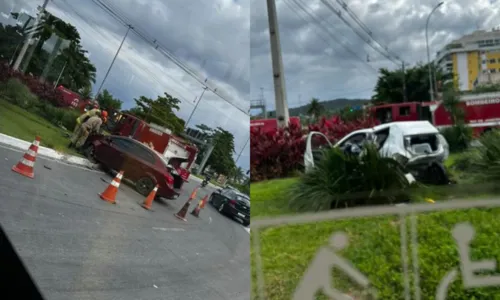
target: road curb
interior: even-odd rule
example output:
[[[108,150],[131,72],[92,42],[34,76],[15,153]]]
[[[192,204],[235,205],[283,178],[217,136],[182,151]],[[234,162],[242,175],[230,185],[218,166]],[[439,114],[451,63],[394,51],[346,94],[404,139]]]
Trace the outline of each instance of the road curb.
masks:
[[[53,149],[45,147],[40,146],[38,149],[38,156],[55,160],[61,161],[67,164],[88,168],[95,171],[95,164],[91,163],[88,159],[76,156],[61,153]],[[31,146],[31,142],[26,141],[4,134],[0,133],[0,143],[14,149],[25,151]],[[195,176],[190,176],[189,179],[200,183],[203,181]],[[209,187],[218,188],[210,183],[209,182]]]
[[[50,148],[39,146],[37,154],[42,157],[61,161],[71,165],[74,165],[88,168],[93,169],[94,164],[93,164],[87,159],[71,155],[64,154]],[[19,139],[0,133],[0,143],[11,147],[12,148],[22,150],[26,150],[30,147],[31,143],[23,140]]]

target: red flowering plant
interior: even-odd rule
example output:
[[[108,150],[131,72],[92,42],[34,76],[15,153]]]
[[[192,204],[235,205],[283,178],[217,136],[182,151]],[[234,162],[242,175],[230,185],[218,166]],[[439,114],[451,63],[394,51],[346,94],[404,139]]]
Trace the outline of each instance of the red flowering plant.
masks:
[[[254,182],[276,178],[282,178],[290,176],[296,171],[302,169],[303,165],[303,157],[305,150],[306,137],[309,132],[316,131],[323,133],[329,140],[333,144],[346,135],[353,131],[365,128],[369,128],[377,125],[372,118],[362,118],[348,122],[343,122],[338,116],[334,116],[328,119],[324,117],[316,124],[309,125],[306,130],[295,124],[290,124],[288,128],[270,132],[265,132],[258,128],[251,128],[251,180]],[[312,142],[316,144],[326,143],[318,139]]]

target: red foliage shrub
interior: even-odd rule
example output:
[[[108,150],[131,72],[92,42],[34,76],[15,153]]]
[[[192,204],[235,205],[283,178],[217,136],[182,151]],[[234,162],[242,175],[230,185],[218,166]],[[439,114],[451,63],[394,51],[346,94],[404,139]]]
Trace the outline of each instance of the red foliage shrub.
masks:
[[[14,71],[6,62],[0,62],[0,82],[5,82],[12,78],[17,78],[29,88],[32,93],[36,95],[39,99],[43,100],[48,101],[53,105],[59,107],[66,107],[70,105],[70,103],[66,103],[60,91],[56,89],[54,89],[53,84],[46,82],[40,82],[39,78],[37,77],[22,73],[18,71]]]
[[[362,119],[346,123],[342,122],[337,116],[330,119],[322,118],[317,124],[309,125],[307,130],[303,130],[299,126],[292,124],[286,129],[280,129],[276,132],[262,133],[259,128],[251,128],[251,179],[253,182],[276,178],[281,178],[289,176],[295,171],[301,169],[303,165],[303,156],[305,149],[306,137],[309,132],[314,131],[318,131],[324,134],[332,144],[351,132],[360,129],[373,127],[377,124],[370,118]]]

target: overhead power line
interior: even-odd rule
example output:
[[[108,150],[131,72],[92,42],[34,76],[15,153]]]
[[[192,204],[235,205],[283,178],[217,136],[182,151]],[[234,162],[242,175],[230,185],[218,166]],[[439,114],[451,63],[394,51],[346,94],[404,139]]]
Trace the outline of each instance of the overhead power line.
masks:
[[[190,76],[203,86],[223,100],[229,104],[245,114],[245,115],[249,115],[248,111],[245,110],[234,104],[233,101],[228,100],[217,91],[217,88],[212,88],[205,81],[207,80],[204,78],[200,78],[198,74],[183,62],[174,55],[167,47],[162,44],[155,38],[147,34],[146,31],[134,24],[110,5],[105,3],[101,0],[92,0],[94,3],[118,21],[124,25],[133,25],[132,31],[136,33],[139,37],[153,46],[158,52],[166,57]]]
[[[398,62],[385,51],[383,51],[373,44],[371,40],[371,31],[368,31],[368,37],[364,34],[358,30],[342,15],[342,11],[327,0],[321,0],[326,7],[331,11],[346,25],[367,44],[373,49],[390,61],[398,65],[401,64]],[[385,50],[383,47],[381,48]]]
[[[369,64],[361,57],[344,43],[340,39],[339,37],[335,35],[332,31],[323,24],[321,22],[315,15],[308,10],[306,5],[302,1],[298,0],[288,0],[293,2],[299,9],[307,14],[311,19],[314,24],[319,27],[328,34],[330,38],[334,40],[337,43],[334,45],[340,45],[348,52],[354,57],[358,59],[362,63],[373,71],[378,74],[378,71]],[[303,17],[300,14],[299,17]],[[327,43],[331,45],[331,43]]]
[[[342,8],[337,8],[332,4],[331,0],[322,0],[323,3],[332,11],[350,28],[362,39],[371,47],[386,58],[399,66],[403,62],[399,55],[391,51],[390,51],[388,47],[383,45],[378,39],[376,39],[373,33],[369,27],[361,21],[361,20],[348,6],[344,1],[340,0],[335,0]],[[367,36],[365,36],[343,17],[341,9],[345,11],[348,14]]]

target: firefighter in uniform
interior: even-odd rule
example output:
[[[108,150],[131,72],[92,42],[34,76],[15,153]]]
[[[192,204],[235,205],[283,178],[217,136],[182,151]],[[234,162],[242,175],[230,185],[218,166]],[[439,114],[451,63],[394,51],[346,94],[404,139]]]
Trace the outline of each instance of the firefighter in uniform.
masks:
[[[107,113],[106,111],[102,111],[101,113],[101,110],[97,108],[93,108],[93,109],[88,111],[81,115],[76,119],[76,123],[74,131],[74,135],[76,133],[81,125],[91,117],[96,116],[101,116],[101,114],[105,118],[107,117]]]
[[[92,133],[99,133],[101,125],[102,125],[105,118],[104,114],[100,114],[100,116],[93,116],[89,118],[83,123],[79,126],[77,130],[71,139],[70,147],[74,146],[76,149],[80,149],[84,144],[88,137]]]

